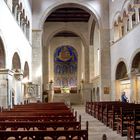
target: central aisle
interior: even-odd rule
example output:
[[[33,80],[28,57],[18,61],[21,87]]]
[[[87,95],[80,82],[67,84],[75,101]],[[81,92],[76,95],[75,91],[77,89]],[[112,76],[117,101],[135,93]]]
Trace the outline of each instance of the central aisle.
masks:
[[[127,139],[126,135],[125,137],[121,137],[119,134],[118,135],[116,131],[114,131],[108,127],[107,127],[102,123],[93,117],[86,113],[85,112],[85,107],[83,106],[73,106],[72,109],[73,107],[76,112],[77,110],[78,117],[81,113],[82,119],[82,128],[85,128],[87,119],[89,123],[89,140],[102,140],[102,135],[105,134],[107,135],[107,140],[127,140]]]

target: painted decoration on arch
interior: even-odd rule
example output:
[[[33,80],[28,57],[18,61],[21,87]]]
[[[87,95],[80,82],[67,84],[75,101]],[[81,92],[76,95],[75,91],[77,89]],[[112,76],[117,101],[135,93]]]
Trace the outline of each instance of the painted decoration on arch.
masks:
[[[68,87],[77,86],[77,67],[78,61],[77,57],[78,58],[76,50],[71,46],[67,45],[63,45],[65,46],[58,47],[55,51],[54,56],[54,86],[64,87]]]

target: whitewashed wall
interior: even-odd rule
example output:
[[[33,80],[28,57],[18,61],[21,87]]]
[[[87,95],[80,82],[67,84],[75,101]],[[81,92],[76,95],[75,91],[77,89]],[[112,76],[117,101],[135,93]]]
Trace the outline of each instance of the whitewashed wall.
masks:
[[[6,4],[4,0],[0,1],[0,36],[2,40],[5,52],[5,57],[6,57],[5,61],[6,65],[5,68],[11,70],[12,68],[12,59],[15,52],[17,52],[20,58],[21,65],[21,69],[23,72],[25,63],[27,61],[29,65],[29,71],[30,79],[28,80],[31,80],[31,73],[32,69],[31,64],[32,56],[31,58],[32,52],[32,48],[29,42],[23,32],[19,25],[12,14],[9,8]],[[8,89],[7,93],[6,93],[3,91],[2,95],[7,94],[8,96],[11,96],[11,90],[14,89],[16,93],[15,103],[21,103],[19,102],[24,100],[20,98],[22,97],[21,83],[16,85],[16,87],[14,83],[17,81],[13,78],[15,77],[12,77],[8,78],[9,82]],[[0,101],[0,105],[2,105],[6,107],[7,105],[9,106],[10,104],[3,104],[5,103],[7,99],[5,97],[4,99],[6,100]],[[2,71],[0,74],[3,75]],[[2,99],[4,96],[0,98]],[[14,81],[14,82],[12,82],[13,79]],[[31,15],[31,12],[30,13]],[[10,97],[9,98],[10,100]]]
[[[110,50],[111,48],[111,80],[112,86],[111,84],[112,90],[112,99],[114,99],[116,98],[116,94],[120,94],[115,92],[115,74],[117,65],[122,59],[125,62],[127,69],[128,76],[130,77],[131,69],[132,60],[133,60],[135,54],[140,51],[140,46],[139,44],[140,40],[139,35],[140,37],[140,23],[139,23],[132,29],[128,32],[120,39],[118,41],[111,45]],[[113,23],[116,15],[118,14],[122,15],[123,10],[124,11],[127,4],[128,3],[132,1],[130,0],[114,0],[114,2],[110,1],[110,35],[111,41],[113,38]],[[130,91],[133,92],[132,90]],[[130,93],[132,94],[134,93]]]
[[[31,46],[25,36],[18,24],[16,23],[15,19],[11,13],[9,9],[5,3],[4,1],[0,1],[0,35],[2,39],[4,45],[6,57],[6,68],[11,69],[12,67],[12,58],[15,52],[17,52],[19,54],[21,63],[21,69],[24,70],[24,65],[25,61],[27,61],[29,65],[29,69],[31,70]]]

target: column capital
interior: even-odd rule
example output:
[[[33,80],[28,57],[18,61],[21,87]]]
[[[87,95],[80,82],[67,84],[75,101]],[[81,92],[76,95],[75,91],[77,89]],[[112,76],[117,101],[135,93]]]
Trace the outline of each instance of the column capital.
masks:
[[[23,78],[23,73],[21,69],[15,69],[14,72],[14,77],[19,81],[21,81]]]
[[[0,74],[7,74],[13,76],[14,75],[14,71],[13,70],[5,69],[0,69]]]

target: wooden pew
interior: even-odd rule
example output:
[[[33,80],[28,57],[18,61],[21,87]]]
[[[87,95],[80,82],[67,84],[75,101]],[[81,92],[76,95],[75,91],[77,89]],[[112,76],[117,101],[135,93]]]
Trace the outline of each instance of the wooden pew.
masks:
[[[57,122],[64,121],[62,122],[71,121],[77,121],[77,115],[73,116],[0,116],[0,121],[52,121],[50,122],[59,121]]]
[[[122,102],[118,101],[104,101],[100,102],[96,102],[88,103],[87,104],[86,108],[91,108],[89,109],[90,113],[88,114],[90,114],[102,122],[104,122],[108,127],[108,117],[110,112],[108,111],[111,111],[111,105],[115,104],[119,104]]]
[[[86,102],[85,112],[91,115],[92,106],[93,102]]]
[[[134,118],[132,118],[133,114],[133,110],[136,109],[140,109],[140,104],[133,104],[135,105],[125,106],[121,107],[120,113],[117,124],[117,133],[120,133],[122,136],[127,135],[128,126],[129,122]]]
[[[133,106],[136,104],[132,103],[125,103],[121,102],[123,103],[117,104],[112,105],[112,115],[110,115],[109,122],[109,127],[113,129],[114,130],[118,129],[117,128],[117,124],[120,118],[121,112],[121,107],[125,107],[123,108],[127,107],[125,108]]]
[[[10,137],[14,137],[17,140],[19,140],[26,137],[27,139],[31,138],[37,140],[42,140],[46,137],[50,137],[54,140],[58,140],[56,139],[64,136],[66,140],[72,140],[72,138],[76,137],[77,139],[78,140],[82,139],[83,140],[88,140],[88,122],[87,125],[87,129],[85,130],[81,130],[81,123],[76,121],[62,121],[62,117],[67,118],[71,117],[70,118],[74,117],[74,114],[68,109],[63,108],[63,111],[60,106],[61,109],[55,110],[56,109],[54,105],[55,104],[50,105],[52,109],[53,110],[50,109],[46,110],[44,109],[46,105],[42,105],[42,103],[40,107],[37,107],[38,109],[36,110],[36,104],[32,104],[34,105],[29,105],[30,107],[28,110],[28,104],[26,107],[20,106],[16,107],[16,109],[14,110],[0,112],[0,120],[1,120],[0,124],[0,128],[4,130],[0,130],[0,140],[6,140]],[[50,115],[52,119],[54,117],[56,121],[44,121],[44,117],[46,120],[47,116],[49,119]],[[11,128],[13,130],[11,131],[3,131],[7,128]],[[27,129],[24,131],[19,131],[21,130],[15,131],[19,128]],[[38,128],[40,130],[29,131],[27,130],[32,129],[36,129]],[[49,131],[50,128],[53,128],[54,131]],[[57,121],[56,118],[58,119],[58,117],[60,121]],[[62,131],[59,130],[60,128],[64,130]],[[36,116],[36,120],[37,121],[33,120],[33,118],[35,119]],[[13,122],[13,119],[17,119],[15,120]],[[27,111],[26,109],[27,107]]]
[[[128,127],[128,129],[127,140],[135,140],[140,139],[140,107],[139,109],[137,108],[133,110],[133,115],[131,116],[131,120],[129,120]]]
[[[84,130],[79,129],[69,130],[56,130],[54,131],[50,130],[52,131],[46,130],[28,130],[30,131],[26,130],[25,131],[23,130],[17,130],[19,131],[14,130],[10,131],[0,130],[0,140],[8,140],[6,139],[13,137],[11,138],[15,138],[15,140],[22,140],[23,138],[30,139],[30,138],[34,140],[41,140],[46,139],[46,137],[52,138],[53,140],[57,140],[58,138],[62,138],[64,140],[72,140],[74,137],[74,140],[88,140],[88,122],[86,122],[86,129]]]
[[[17,116],[18,113],[18,116],[74,116],[73,112],[68,111],[64,110],[51,110],[44,112],[46,111],[37,111],[39,112],[35,111],[31,112],[33,111],[24,111],[20,110],[22,111],[8,111],[0,112],[0,116]]]
[[[104,110],[103,111],[103,118],[102,122],[107,126],[109,126],[109,120],[112,115],[113,111],[112,113],[112,105],[118,104],[118,101],[117,103],[113,102],[109,102],[111,103],[107,103]]]
[[[64,110],[64,109],[68,110],[71,108],[67,106],[63,103],[35,103],[37,104],[33,104],[19,105],[15,105],[12,110],[17,110],[24,109],[22,110],[26,109],[29,110],[33,109],[42,110]]]
[[[58,140],[58,138],[62,138],[64,140],[73,140],[71,139],[78,140],[88,140],[88,130],[86,129],[84,130],[69,130],[65,131],[67,130],[62,131],[56,130],[58,131],[48,131],[44,130],[38,131],[0,131],[0,140],[8,140],[6,139],[13,137],[11,138],[15,138],[15,140],[23,140],[23,138],[29,139],[30,137],[33,140],[43,140],[47,138],[50,138],[54,140]]]
[[[71,122],[73,121],[64,122],[60,121],[62,122],[58,122],[42,121],[4,121],[0,122],[0,130],[7,130],[5,129],[16,130],[20,129],[27,130],[31,130],[29,129],[36,130],[34,129],[41,130],[60,130],[58,129],[65,130],[70,130],[68,129],[76,130],[80,130],[81,128],[81,122],[79,121]]]

